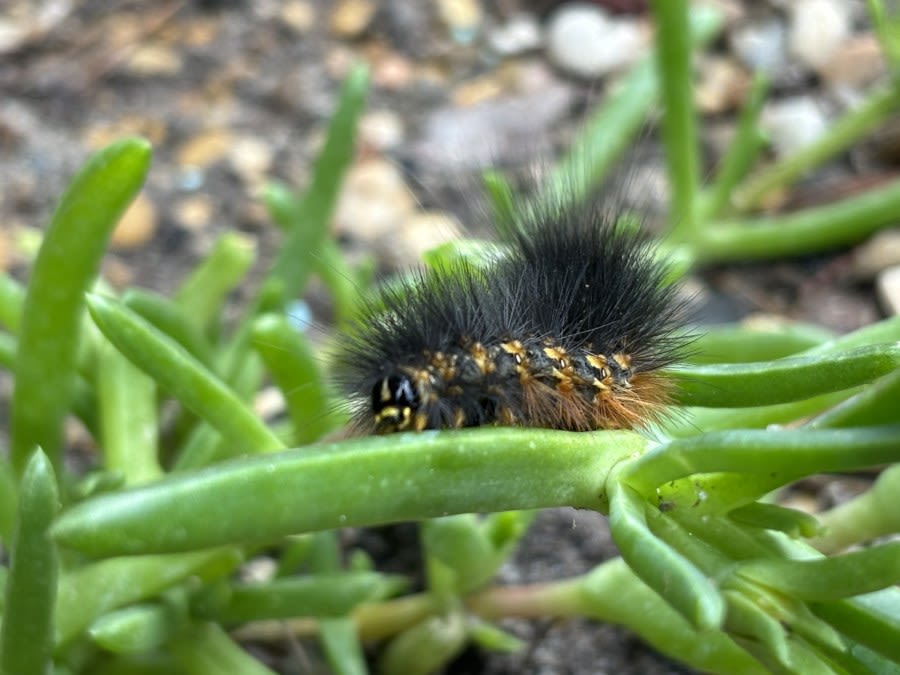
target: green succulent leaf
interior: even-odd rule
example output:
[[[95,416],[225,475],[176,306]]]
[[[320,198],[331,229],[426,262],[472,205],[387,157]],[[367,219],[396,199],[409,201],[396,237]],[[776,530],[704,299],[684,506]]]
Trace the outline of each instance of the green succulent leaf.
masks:
[[[111,144],[91,157],[72,181],[53,213],[32,271],[24,303],[15,368],[15,385],[11,408],[11,458],[14,467],[20,474],[35,447],[40,445],[57,470],[61,469],[62,422],[72,403],[79,332],[84,312],[84,295],[95,278],[109,237],[119,218],[144,183],[151,156],[150,143],[140,138],[129,138]]]

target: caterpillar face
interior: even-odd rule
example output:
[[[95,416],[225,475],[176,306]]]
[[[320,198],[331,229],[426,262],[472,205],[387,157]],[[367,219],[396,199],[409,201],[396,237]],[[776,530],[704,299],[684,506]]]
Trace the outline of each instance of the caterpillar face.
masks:
[[[376,433],[380,434],[413,429],[420,403],[420,398],[412,378],[404,373],[387,375],[373,386],[371,397],[371,407]]]

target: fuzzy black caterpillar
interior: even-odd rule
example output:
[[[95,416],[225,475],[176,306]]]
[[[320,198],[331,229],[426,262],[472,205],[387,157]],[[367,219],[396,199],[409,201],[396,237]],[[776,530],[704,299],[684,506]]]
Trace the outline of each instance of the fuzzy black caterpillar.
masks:
[[[356,431],[372,433],[494,425],[552,428],[578,431],[636,427],[656,418],[670,397],[672,382],[658,372],[678,359],[685,341],[677,332],[684,311],[673,287],[665,283],[667,269],[630,229],[595,208],[557,208],[511,230],[509,254],[483,267],[462,261],[413,275],[381,291],[377,301],[368,306],[342,342],[337,369],[354,402]]]

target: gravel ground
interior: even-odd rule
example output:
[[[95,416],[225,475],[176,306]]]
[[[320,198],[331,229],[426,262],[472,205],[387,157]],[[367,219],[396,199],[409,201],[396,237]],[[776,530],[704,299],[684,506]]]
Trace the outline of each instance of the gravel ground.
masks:
[[[374,253],[385,273],[415,262],[423,251],[466,228],[478,230],[480,210],[473,196],[479,170],[488,164],[520,169],[559,150],[650,37],[644,2],[575,3],[459,0],[414,3],[395,0],[182,1],[6,0],[0,16],[0,266],[24,279],[35,239],[63,185],[88,152],[123,134],[139,133],[153,141],[156,156],[146,188],[117,231],[102,273],[115,286],[137,285],[170,292],[225,229],[242,231],[259,246],[261,270],[279,240],[259,201],[259,190],[270,178],[304,186],[342,77],[358,59],[370,63],[373,85],[357,155],[333,227],[349,257]],[[723,36],[696,62],[706,170],[716,167],[754,69],[767,69],[775,84],[764,121],[773,141],[770,158],[785,154],[811,138],[873,86],[885,70],[860,2],[832,0],[756,3],[721,0],[715,3],[727,17]],[[874,285],[900,258],[897,230],[852,250],[782,262],[710,268],[690,281],[705,321],[727,321],[760,313],[810,321],[844,332],[872,322],[889,310],[875,299]],[[687,673],[617,628],[577,621],[559,624],[520,621],[508,627],[531,643],[526,655],[486,656],[471,649],[448,670],[454,673]],[[503,575],[504,580],[538,580],[575,575],[616,554],[602,518],[563,509],[544,513]],[[900,154],[900,131],[889,129],[814,174],[767,206],[785,210],[852,194],[894,177]],[[661,183],[663,171],[651,128],[630,173],[644,188]],[[285,673],[303,672],[288,655],[278,665]],[[625,12],[597,18],[599,5]],[[313,301],[322,321],[327,320],[327,306]],[[387,551],[384,557],[404,559],[404,551]]]

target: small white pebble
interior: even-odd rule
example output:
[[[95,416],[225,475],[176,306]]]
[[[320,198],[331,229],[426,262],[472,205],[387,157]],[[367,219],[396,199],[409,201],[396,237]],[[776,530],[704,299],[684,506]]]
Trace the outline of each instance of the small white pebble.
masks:
[[[561,6],[550,19],[546,31],[545,43],[549,59],[561,69],[571,74],[587,78],[599,77],[623,68],[642,56],[647,42],[637,21],[630,18],[612,19],[600,8],[587,4],[573,3]]]
[[[890,315],[895,316],[900,315],[900,264],[886,269],[879,273],[876,279],[876,290],[880,301],[886,312]]]
[[[360,121],[359,128],[360,142],[380,152],[388,151],[397,147],[402,141],[405,135],[405,131],[402,119],[396,113],[386,110],[375,110],[365,114]]]
[[[802,96],[772,103],[766,107],[761,117],[760,126],[770,137],[773,148],[779,157],[789,156],[820,138],[827,131],[827,122],[825,114],[820,105],[810,97]]]
[[[539,24],[533,15],[521,13],[512,17],[504,24],[493,29],[487,37],[487,42],[492,51],[501,56],[511,56],[521,54],[539,48],[541,44],[541,36]]]
[[[789,40],[790,52],[803,63],[810,68],[817,71],[827,64],[851,34],[851,20],[849,8],[843,0],[800,0],[791,6],[791,15]]]
[[[730,35],[730,43],[732,51],[739,61],[751,70],[768,73],[774,73],[784,65],[787,42],[787,30],[782,20],[777,17],[769,17],[764,19],[749,22],[734,29]]]

